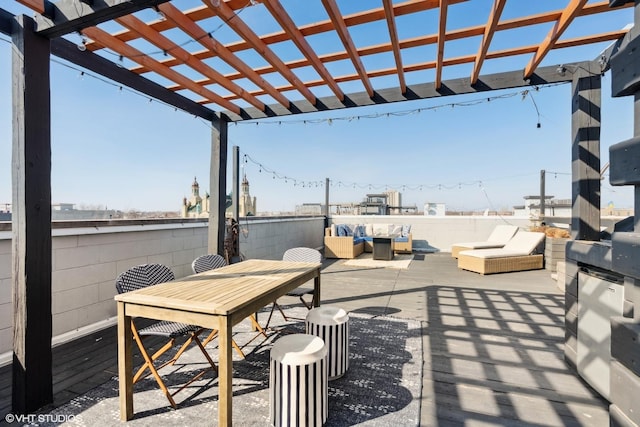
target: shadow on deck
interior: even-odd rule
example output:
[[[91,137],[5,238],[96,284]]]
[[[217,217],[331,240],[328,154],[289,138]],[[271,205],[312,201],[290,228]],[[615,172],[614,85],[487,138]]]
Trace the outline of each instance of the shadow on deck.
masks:
[[[602,399],[566,366],[563,354],[564,330],[564,294],[545,270],[483,276],[459,270],[449,254],[416,254],[408,269],[346,267],[343,260],[327,260],[322,277],[322,304],[338,305],[351,312],[416,319],[422,323],[423,372],[420,420],[414,420],[422,426],[485,425],[587,426],[609,425],[607,403]],[[117,376],[116,331],[113,327],[54,348],[54,406],[58,406]],[[3,416],[10,412],[10,367],[0,369],[0,411]]]

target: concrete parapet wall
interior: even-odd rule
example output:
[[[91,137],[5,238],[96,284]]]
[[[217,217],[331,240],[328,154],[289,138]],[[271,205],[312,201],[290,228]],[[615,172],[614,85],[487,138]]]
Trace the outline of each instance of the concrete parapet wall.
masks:
[[[77,228],[54,228],[52,241],[53,259],[52,285],[53,345],[115,323],[116,305],[113,298],[116,293],[114,283],[118,274],[135,265],[146,263],[161,263],[171,268],[177,278],[191,274],[191,262],[198,256],[208,252],[208,221],[186,223],[172,222],[155,224],[119,225],[115,226],[105,225],[90,226],[88,222]],[[321,248],[323,241],[324,217],[298,217],[241,220],[240,251],[248,258],[279,259],[287,248],[298,246]],[[12,351],[12,258],[11,231],[0,231],[0,356],[0,365],[10,361],[8,352]]]
[[[324,227],[324,217],[302,217],[264,218],[256,217],[249,220],[240,219],[240,252],[246,259],[281,259],[285,251],[290,248],[301,246],[321,249],[323,245]]]

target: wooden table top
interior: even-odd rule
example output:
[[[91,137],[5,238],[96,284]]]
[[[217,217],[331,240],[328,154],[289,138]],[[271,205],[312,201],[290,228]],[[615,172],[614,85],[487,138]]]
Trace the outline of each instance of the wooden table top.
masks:
[[[256,298],[296,281],[300,282],[301,276],[309,276],[309,280],[319,274],[321,263],[310,263],[252,259],[190,276],[180,279],[121,294],[115,295],[115,300],[120,302],[182,310],[207,314],[222,315],[230,315],[244,308]]]

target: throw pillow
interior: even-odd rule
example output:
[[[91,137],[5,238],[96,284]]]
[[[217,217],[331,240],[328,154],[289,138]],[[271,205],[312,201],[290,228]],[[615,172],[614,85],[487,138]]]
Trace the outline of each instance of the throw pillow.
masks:
[[[405,224],[403,225],[402,226],[402,231],[401,233],[402,237],[408,237],[408,233],[409,235],[411,230],[411,225],[409,224]]]
[[[371,224],[366,224],[365,227],[365,235],[368,236],[373,236],[373,225]]]

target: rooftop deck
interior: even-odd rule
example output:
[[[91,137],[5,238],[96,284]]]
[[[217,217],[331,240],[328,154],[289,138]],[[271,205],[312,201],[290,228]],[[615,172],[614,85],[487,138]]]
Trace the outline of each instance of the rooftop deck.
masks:
[[[416,255],[408,269],[357,268],[346,266],[343,260],[327,260],[322,275],[322,304],[338,305],[352,312],[416,319],[422,323],[423,361],[422,395],[412,397],[421,399],[420,424],[424,426],[475,425],[597,426],[608,425],[607,404],[567,368],[563,360],[564,324],[564,295],[546,270],[483,276],[459,270],[448,253]],[[117,372],[115,327],[54,349],[54,383],[55,405],[60,405],[113,377]],[[10,369],[4,367],[0,372],[2,420],[10,410]]]

